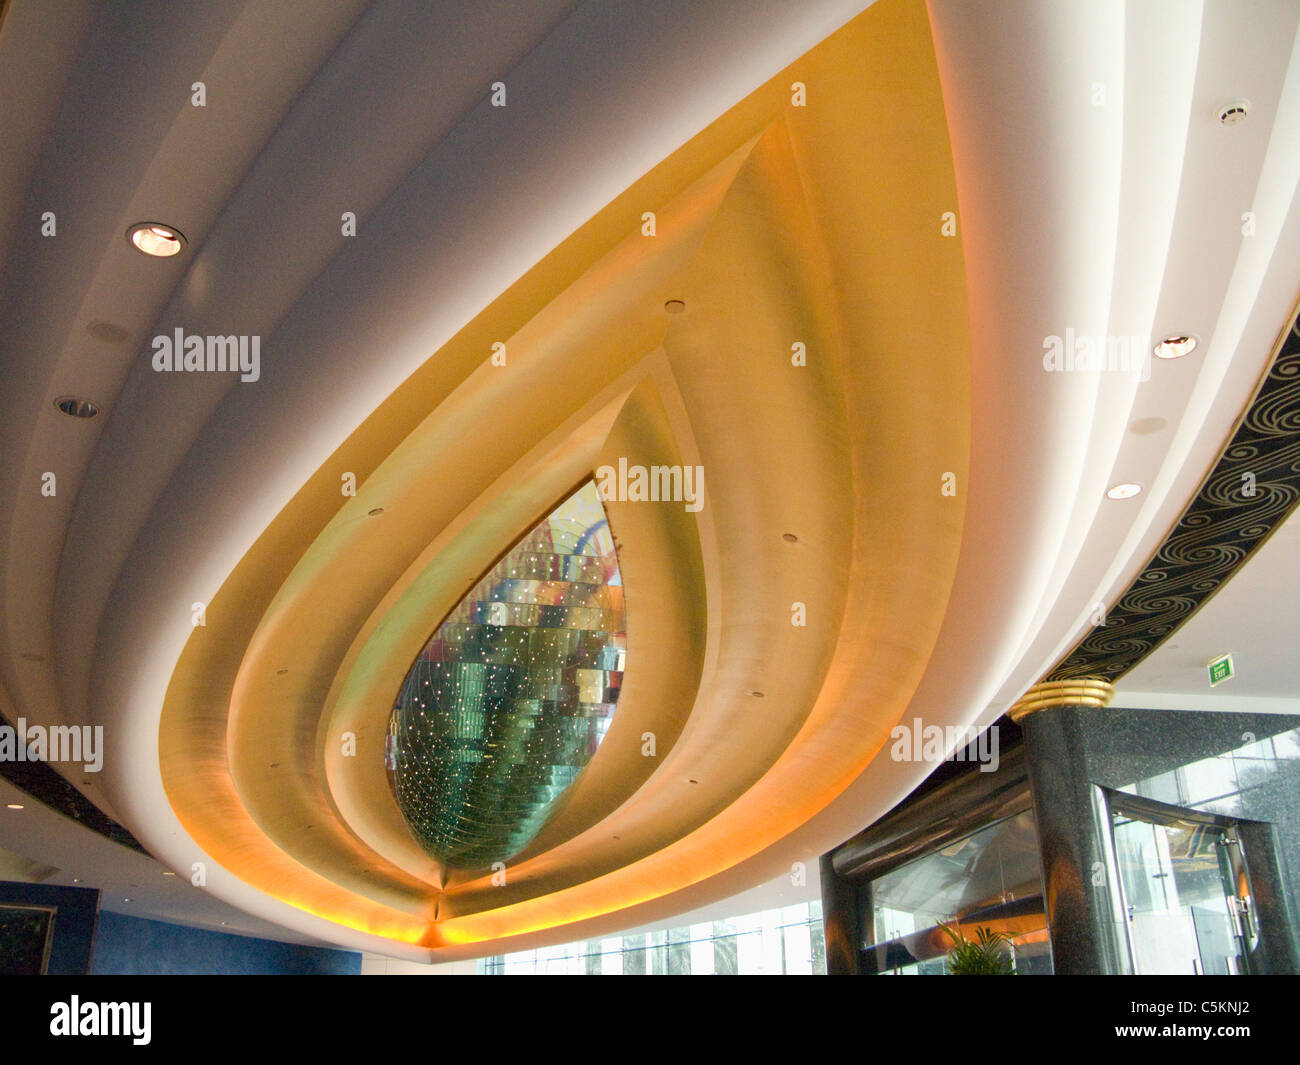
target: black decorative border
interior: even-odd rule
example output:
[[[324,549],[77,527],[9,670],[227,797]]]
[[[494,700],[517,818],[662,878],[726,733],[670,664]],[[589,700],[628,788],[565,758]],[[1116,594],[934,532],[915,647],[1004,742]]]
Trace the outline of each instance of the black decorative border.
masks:
[[[151,856],[127,829],[104,813],[49,765],[41,761],[0,761],[0,775],[22,791],[54,810],[78,822],[83,826],[115,842],[147,856]],[[0,726],[7,726],[8,722],[0,714]]]
[[[1113,682],[1150,654],[1216,592],[1300,503],[1300,321],[1298,317],[1283,337],[1273,363],[1225,450],[1191,502],[1142,572],[1107,613],[1105,625],[1092,630],[1044,679],[1064,680],[1093,675]],[[1250,474],[1254,476],[1254,495],[1246,495]]]

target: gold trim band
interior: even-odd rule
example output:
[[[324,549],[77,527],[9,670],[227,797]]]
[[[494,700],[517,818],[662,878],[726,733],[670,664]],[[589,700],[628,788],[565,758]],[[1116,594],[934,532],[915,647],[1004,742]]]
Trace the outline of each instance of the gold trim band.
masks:
[[[1066,680],[1042,682],[1033,686],[1007,711],[1007,715],[1018,724],[1027,716],[1038,711],[1059,706],[1082,706],[1100,708],[1106,707],[1114,697],[1115,689],[1111,683],[1101,678],[1085,677]]]

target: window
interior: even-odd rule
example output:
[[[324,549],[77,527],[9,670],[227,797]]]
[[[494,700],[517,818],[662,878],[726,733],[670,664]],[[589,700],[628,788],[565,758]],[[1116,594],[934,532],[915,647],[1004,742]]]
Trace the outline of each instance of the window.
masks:
[[[870,912],[863,913],[864,960],[866,971],[902,975],[943,975],[952,941],[938,925],[956,924],[963,935],[973,939],[980,927],[1010,934],[1017,970],[1023,973],[1051,972],[1050,947],[1043,902],[1035,820],[1030,810],[988,826],[896,868],[870,882]]]
[[[483,974],[543,974],[569,970],[555,968],[550,959],[577,957],[584,962],[580,971],[590,974],[661,975],[688,975],[825,974],[825,957],[821,905],[818,901],[716,921],[530,951],[479,960],[478,971]]]

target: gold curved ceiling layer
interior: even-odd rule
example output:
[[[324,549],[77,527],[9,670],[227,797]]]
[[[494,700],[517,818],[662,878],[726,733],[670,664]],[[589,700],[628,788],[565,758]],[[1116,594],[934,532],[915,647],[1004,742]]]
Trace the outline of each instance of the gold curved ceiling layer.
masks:
[[[161,717],[159,750],[166,792],[183,826],[212,857],[260,891],[349,927],[453,953],[482,953],[484,942],[551,929],[672,894],[731,870],[787,839],[862,772],[904,710],[930,658],[961,548],[963,496],[943,492],[946,474],[964,484],[969,450],[969,341],[961,244],[943,231],[957,198],[935,58],[924,5],[886,0],[858,17],[661,164],[537,265],[413,375],[316,472],[230,575],[179,659]],[[595,469],[620,464],[701,467],[705,503],[608,501],[627,599],[628,667],[609,735],[537,838],[500,874],[442,869],[411,838],[384,779],[384,736],[393,699],[411,662],[440,621],[511,542]]]

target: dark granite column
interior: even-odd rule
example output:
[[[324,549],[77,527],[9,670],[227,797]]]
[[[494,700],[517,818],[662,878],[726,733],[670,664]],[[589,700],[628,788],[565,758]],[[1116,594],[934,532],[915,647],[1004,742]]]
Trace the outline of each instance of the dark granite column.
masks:
[[[1058,974],[1124,974],[1133,972],[1114,856],[1110,814],[1104,792],[1089,779],[1079,715],[1106,704],[1114,690],[1104,681],[1085,680],[1038,684],[1012,708],[1011,715],[1022,728],[1039,842],[1046,912],[1051,937],[1054,971]]]
[[[858,891],[850,880],[838,876],[833,868],[830,853],[820,857],[820,876],[824,932],[826,944],[826,975],[859,975],[861,971],[860,899]],[[862,890],[870,890],[865,883]]]
[[[1294,974],[1300,972],[1300,956],[1295,948],[1294,924],[1281,865],[1281,854],[1275,826],[1267,823],[1243,822],[1237,828],[1245,853],[1254,904],[1259,940],[1247,961],[1251,974]]]

